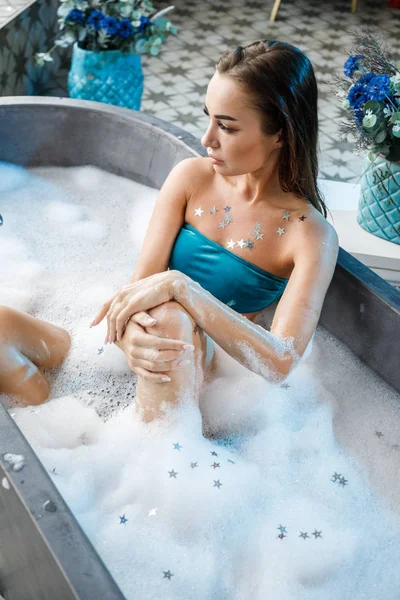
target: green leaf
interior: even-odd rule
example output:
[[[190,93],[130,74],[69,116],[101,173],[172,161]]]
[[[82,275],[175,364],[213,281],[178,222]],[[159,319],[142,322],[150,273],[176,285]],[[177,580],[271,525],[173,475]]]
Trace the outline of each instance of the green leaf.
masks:
[[[389,123],[393,123],[399,120],[400,120],[400,112],[395,112],[391,117],[389,121]]]
[[[383,111],[383,106],[378,101],[374,100],[369,100],[364,106],[364,112],[366,112],[368,110],[372,110],[373,113],[376,113],[380,111],[381,108]]]
[[[392,132],[393,136],[397,138],[400,138],[400,130],[394,130],[393,128]]]

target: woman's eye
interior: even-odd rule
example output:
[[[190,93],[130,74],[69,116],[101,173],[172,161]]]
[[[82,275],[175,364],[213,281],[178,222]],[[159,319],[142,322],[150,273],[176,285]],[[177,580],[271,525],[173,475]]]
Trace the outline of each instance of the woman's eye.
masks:
[[[218,122],[219,127],[224,131],[228,133],[231,133],[235,131],[234,129],[224,126],[222,123]],[[203,108],[204,115],[205,113],[209,118],[209,113]]]

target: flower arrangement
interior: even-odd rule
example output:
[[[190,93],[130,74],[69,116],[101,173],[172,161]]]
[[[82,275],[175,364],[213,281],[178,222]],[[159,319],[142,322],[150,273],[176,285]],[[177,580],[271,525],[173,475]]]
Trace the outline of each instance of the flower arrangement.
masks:
[[[156,13],[151,0],[62,0],[57,12],[59,17],[58,22],[61,34],[49,52],[36,54],[36,62],[40,67],[46,62],[53,60],[51,54],[57,46],[64,48],[77,42],[80,48],[97,52],[108,50],[134,51],[139,54],[148,53],[155,56],[159,53],[160,47],[169,34],[176,34],[177,30],[164,15],[175,7],[171,6]]]
[[[356,155],[369,150],[368,159],[373,162],[378,155],[389,161],[395,162],[400,161],[400,63],[395,66],[391,55],[377,34],[367,28],[362,28],[360,33],[356,33],[355,42],[344,65],[344,73],[351,81],[336,78],[334,82],[334,92],[343,99],[343,107],[350,112],[350,116],[340,126],[340,138],[355,141]]]

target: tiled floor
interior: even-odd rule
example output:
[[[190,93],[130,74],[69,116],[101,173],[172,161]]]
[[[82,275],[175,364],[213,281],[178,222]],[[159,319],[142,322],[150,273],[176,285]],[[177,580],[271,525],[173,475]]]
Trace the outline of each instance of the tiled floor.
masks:
[[[11,20],[16,18],[18,14],[25,10],[29,6],[34,3],[35,0],[0,0],[0,28],[4,26]]]
[[[319,87],[320,151],[320,176],[329,179],[357,182],[361,173],[362,159],[353,153],[353,146],[346,141],[339,141],[337,134],[339,122],[344,114],[339,101],[329,89],[333,74],[342,74],[347,49],[351,47],[353,37],[349,31],[362,25],[378,26],[396,57],[400,61],[400,10],[388,9],[386,0],[359,0],[358,11],[352,15],[350,11],[351,0],[283,0],[277,20],[273,23],[268,20],[273,0],[232,0],[228,3],[218,0],[177,0],[174,4],[176,8],[169,15],[172,22],[179,27],[178,35],[169,37],[158,57],[144,57],[145,87],[141,110],[181,126],[199,138],[204,132],[208,119],[202,112],[207,85],[214,71],[215,64],[219,57],[227,48],[245,44],[258,39],[274,39],[294,44],[307,54],[314,66]],[[160,9],[173,3],[164,1],[154,3]]]

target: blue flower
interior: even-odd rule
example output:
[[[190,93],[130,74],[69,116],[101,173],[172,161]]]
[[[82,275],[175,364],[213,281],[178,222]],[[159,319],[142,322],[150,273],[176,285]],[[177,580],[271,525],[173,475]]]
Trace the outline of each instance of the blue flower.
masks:
[[[390,78],[387,74],[381,75],[376,75],[373,73],[368,73],[358,79],[356,84],[349,90],[348,97],[351,109],[355,110],[359,108],[364,104],[370,100],[383,101],[389,96],[390,98]]]
[[[82,25],[84,24],[84,16],[83,11],[76,8],[75,8],[69,12],[65,20],[68,22],[76,23]]]
[[[123,19],[119,22],[118,33],[121,38],[127,39],[132,36],[134,31],[131,22],[126,18],[124,19]]]
[[[140,24],[138,28],[138,32],[142,33],[143,32],[151,25],[151,20],[147,17],[144,16],[140,17]]]
[[[364,59],[364,55],[360,54],[358,55],[350,56],[346,62],[344,66],[344,74],[349,77],[351,78],[353,76],[354,72],[359,70],[361,69],[362,61],[363,57]]]
[[[88,23],[89,27],[98,30],[102,27],[102,22],[105,18],[104,14],[100,11],[94,10],[92,10],[88,19]]]
[[[106,30],[107,34],[114,35],[118,32],[119,28],[119,24],[117,19],[116,18],[107,16],[102,20],[101,24],[102,28]]]

